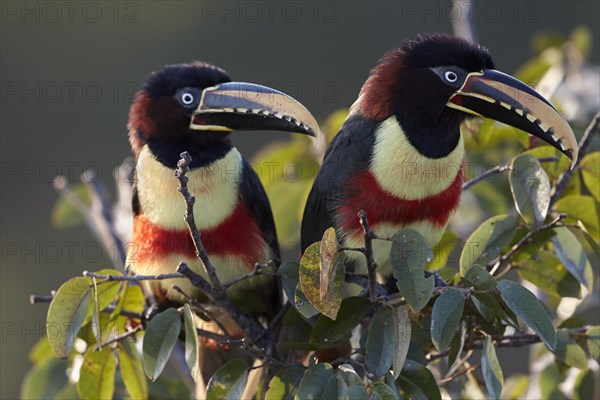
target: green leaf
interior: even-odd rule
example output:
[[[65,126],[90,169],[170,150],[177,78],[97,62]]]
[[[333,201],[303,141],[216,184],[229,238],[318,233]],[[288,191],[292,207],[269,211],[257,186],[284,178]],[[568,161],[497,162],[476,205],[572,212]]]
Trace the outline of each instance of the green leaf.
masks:
[[[518,400],[524,398],[528,388],[529,384],[529,376],[522,374],[514,374],[509,377],[504,383],[502,392],[501,399],[506,400]]]
[[[351,331],[366,318],[371,310],[372,306],[369,300],[363,297],[350,297],[343,300],[339,311],[335,321],[324,315],[319,316],[313,328],[311,335],[311,343],[324,345],[330,348],[333,344],[350,339]]]
[[[46,327],[47,336],[53,351],[57,357],[65,359],[70,355],[74,341],[79,331],[85,322],[91,302],[91,295],[89,286],[90,280],[84,277],[76,277],[67,281],[59,288],[50,305],[47,316]]]
[[[177,341],[181,327],[181,321],[178,313],[174,308],[169,308],[164,311],[156,315],[149,323],[146,330],[143,341],[143,356],[146,375],[153,381],[161,374]]]
[[[581,25],[574,29],[570,36],[569,40],[573,45],[580,53],[585,60],[589,55],[594,39],[593,33],[591,31],[586,25]]]
[[[584,350],[579,346],[575,340],[571,338],[568,332],[564,330],[557,330],[556,337],[557,342],[555,356],[566,364],[579,369],[586,369],[588,365],[586,356]]]
[[[412,360],[407,359],[401,374],[397,381],[404,394],[404,398],[417,399],[441,400],[441,394],[439,390],[439,387],[432,373],[424,366]]]
[[[546,312],[535,295],[518,283],[507,280],[502,280],[498,285],[498,289],[502,298],[507,306],[520,318],[524,321],[526,325],[539,335],[548,348],[554,352],[556,347],[556,332]]]
[[[431,297],[435,284],[434,276],[425,277],[423,268],[426,263],[432,260],[433,256],[433,252],[426,241],[417,231],[410,229],[401,229],[392,236],[392,244],[390,256],[391,265],[393,274],[397,281],[396,285],[410,306],[417,312],[427,305]]]
[[[354,369],[350,364],[343,364],[338,367],[338,373],[342,378],[347,385],[350,386],[363,383],[361,379]]]
[[[464,347],[465,342],[467,333],[467,324],[463,321],[460,326],[453,338],[450,344],[448,356],[448,370],[451,370],[456,362],[459,358],[462,351]]]
[[[475,306],[484,318],[491,322],[495,322],[489,318],[490,316],[485,314],[490,313],[497,318],[501,320],[505,320],[515,327],[518,327],[518,323],[516,315],[507,307],[502,306],[503,303],[501,298],[498,293],[478,292],[471,298]]]
[[[573,393],[573,400],[586,400],[594,398],[594,394],[596,394],[596,388],[598,384],[598,380],[595,376],[595,371],[591,369],[581,370],[577,376],[575,381]]]
[[[498,215],[483,222],[471,235],[466,242],[460,257],[460,271],[462,276],[465,276],[469,268],[474,264],[485,266],[500,255],[503,248],[510,243],[515,233],[517,221],[515,217],[508,215]]]
[[[361,383],[362,384],[356,384],[348,387],[344,397],[339,396],[343,399],[354,400],[354,399],[359,400],[367,400],[368,398],[365,385]],[[324,399],[332,397],[323,396]]]
[[[546,292],[550,294],[565,297],[581,298],[580,284],[567,270],[554,255],[546,251],[541,251],[537,256],[522,264],[518,265],[518,273],[522,278],[527,280]]]
[[[400,374],[407,356],[410,345],[412,327],[407,308],[408,307],[402,306],[396,308],[398,328],[398,339],[394,355],[393,366],[394,378],[397,378]]]
[[[465,299],[463,294],[460,290],[450,287],[438,297],[434,304],[432,312],[431,335],[432,340],[436,348],[440,352],[445,351],[448,347],[458,328],[463,312]]]
[[[567,214],[573,218],[582,222],[585,226],[596,242],[600,241],[600,203],[591,196],[571,195],[562,198],[555,203],[554,207],[556,210]]]
[[[305,369],[300,363],[292,363],[278,370],[274,377],[270,381],[268,389],[266,393],[266,400],[293,400],[296,394],[304,373]]]
[[[85,357],[80,370],[80,377],[77,386],[79,396],[83,399],[110,399],[113,397],[116,371],[116,359],[110,347],[106,347],[100,351],[88,351]]]
[[[248,375],[248,368],[245,362],[239,359],[234,359],[229,361],[215,372],[215,373],[210,380],[207,387],[207,400],[218,400],[222,399],[231,400],[240,399],[245,388]]]
[[[583,180],[588,190],[592,194],[596,201],[600,201],[600,152],[595,152],[585,156],[582,160],[580,164],[580,169],[582,174]]]
[[[372,386],[372,390],[378,395],[380,399],[385,400],[398,400],[395,393],[391,387],[390,387],[386,384],[382,382],[375,382]]]
[[[118,346],[119,364],[122,379],[129,395],[133,399],[143,399],[148,398],[148,386],[144,371],[143,363],[136,347],[134,343],[129,341],[121,341]]]
[[[491,397],[498,399],[502,391],[503,381],[504,381],[502,369],[498,360],[491,336],[486,335],[482,352],[481,360],[482,372],[487,390]]]
[[[371,379],[377,379],[383,376],[390,368],[395,356],[396,343],[398,342],[398,323],[396,313],[394,310],[384,306],[379,308],[376,312],[371,323],[366,344],[366,369]]]
[[[52,359],[55,359],[55,356],[50,345],[46,336],[43,336],[32,348],[28,354],[28,358],[31,363],[37,365],[43,364]]]
[[[540,395],[541,399],[566,399],[566,398],[559,389],[559,384],[564,381],[565,377],[564,373],[559,370],[557,363],[551,363],[541,372],[539,381]]]
[[[426,264],[426,269],[430,271],[440,270],[444,268],[448,263],[451,254],[454,250],[459,242],[459,238],[454,233],[449,230],[446,230],[437,244],[433,248],[434,255],[432,261]]]
[[[510,187],[517,210],[521,216],[528,224],[533,224],[536,228],[542,225],[546,217],[550,203],[550,198],[551,186],[548,177],[537,159],[533,156],[529,154],[521,154],[513,159],[509,177]]]
[[[524,263],[532,259],[535,261],[535,257],[541,248],[547,244],[556,233],[556,230],[552,229],[546,229],[539,232],[532,234],[532,236],[516,250],[512,257],[512,262],[516,264]],[[515,243],[522,238],[525,234],[529,233],[529,229],[520,229],[513,240]]]
[[[53,357],[44,363],[37,364],[30,369],[25,376],[21,384],[21,391],[20,395],[22,399],[32,399],[30,400],[52,398],[68,381],[65,371],[67,366],[66,362]]]
[[[330,282],[331,278],[333,277],[337,267],[337,263],[342,262],[343,252],[339,252],[339,245],[336,234],[335,228],[331,227],[326,230],[322,237],[319,254],[320,268],[320,298],[321,300],[325,299],[334,288],[333,281]]]
[[[591,265],[581,244],[575,235],[569,229],[557,229],[557,234],[552,239],[555,254],[569,272],[583,285],[590,291],[592,290],[593,280],[593,273]]]
[[[194,380],[197,379],[199,372],[199,349],[198,345],[199,341],[194,315],[189,304],[186,303],[183,310],[185,335],[185,356],[186,362],[190,370],[191,375]]]
[[[597,360],[600,360],[600,326],[595,326],[586,331],[588,337],[587,346],[588,346],[588,350],[591,356],[592,357]]]
[[[343,292],[343,287],[345,279],[345,266],[343,262],[334,262],[333,280],[330,290],[328,290],[325,297],[321,299],[320,280],[321,276],[320,271],[320,243],[318,242],[311,245],[305,250],[300,263],[299,275],[300,285],[304,294],[308,300],[318,311],[332,319],[335,320],[341,304]]]
[[[322,394],[330,378],[333,377],[333,369],[331,365],[326,363],[318,363],[307,370],[303,377],[295,397],[296,400],[318,399],[322,398]]]
[[[63,197],[59,197],[55,203],[51,215],[51,222],[54,227],[61,229],[71,228],[82,224],[85,220],[84,216],[67,200]],[[86,184],[75,184],[70,186],[70,188],[74,193],[84,204],[89,205],[91,204],[91,199],[89,189]]]
[[[497,284],[496,280],[490,275],[488,271],[478,265],[472,265],[467,271],[463,279],[468,282],[470,285],[479,290],[488,291],[496,288]]]

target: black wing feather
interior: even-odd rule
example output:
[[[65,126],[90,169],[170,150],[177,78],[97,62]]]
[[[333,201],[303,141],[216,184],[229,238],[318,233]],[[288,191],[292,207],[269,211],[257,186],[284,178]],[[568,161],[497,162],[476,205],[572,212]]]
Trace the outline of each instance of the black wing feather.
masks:
[[[278,242],[272,212],[269,201],[263,186],[260,181],[258,176],[247,161],[243,158],[243,167],[241,180],[239,188],[241,197],[259,227],[261,233],[265,241],[269,245],[272,256],[275,260],[279,261],[280,255]]]
[[[378,122],[366,119],[358,114],[348,118],[329,146],[325,154],[323,163],[311,190],[305,207],[301,231],[301,244],[303,252],[311,244],[320,240],[326,229],[335,225],[333,213],[335,209],[349,194],[344,182],[358,172],[366,170],[369,166]]]

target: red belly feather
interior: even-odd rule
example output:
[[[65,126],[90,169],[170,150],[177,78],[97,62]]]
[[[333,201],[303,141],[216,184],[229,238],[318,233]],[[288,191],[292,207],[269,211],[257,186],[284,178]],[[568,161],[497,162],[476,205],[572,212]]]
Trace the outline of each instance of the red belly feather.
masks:
[[[208,255],[225,256],[237,256],[250,270],[256,262],[263,261],[265,248],[267,245],[260,232],[259,228],[248,210],[242,202],[240,200],[231,214],[217,226],[211,229],[201,230],[202,241]],[[188,230],[182,230],[166,229],[152,223],[141,213],[134,220],[133,244],[128,253],[130,259],[134,259],[138,262],[163,257],[170,254],[178,254],[190,257],[195,257],[195,249]]]
[[[336,215],[343,231],[350,235],[362,231],[357,215],[358,211],[362,210],[366,211],[371,226],[375,227],[381,223],[391,223],[399,225],[405,225],[426,220],[435,226],[444,227],[452,213],[458,206],[462,189],[463,179],[463,167],[461,166],[455,179],[448,188],[436,195],[416,200],[405,200],[397,197],[383,190],[378,183],[372,173],[368,171],[352,178],[352,184],[355,194],[336,210]]]

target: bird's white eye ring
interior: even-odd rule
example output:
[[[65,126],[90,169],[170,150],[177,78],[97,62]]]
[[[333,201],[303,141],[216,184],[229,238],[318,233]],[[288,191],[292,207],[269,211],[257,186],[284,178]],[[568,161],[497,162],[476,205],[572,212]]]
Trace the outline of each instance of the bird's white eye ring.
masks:
[[[445,79],[449,82],[453,83],[456,82],[458,78],[457,74],[453,71],[446,71],[444,74]]]
[[[188,105],[192,104],[194,101],[194,97],[191,93],[185,92],[187,93],[183,93],[181,97],[181,100],[183,104]]]

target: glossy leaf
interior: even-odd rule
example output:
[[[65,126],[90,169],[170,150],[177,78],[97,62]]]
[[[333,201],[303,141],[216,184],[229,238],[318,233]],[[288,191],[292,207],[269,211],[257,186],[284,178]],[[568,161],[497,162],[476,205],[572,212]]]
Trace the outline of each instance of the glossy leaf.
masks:
[[[379,399],[384,400],[398,400],[395,393],[391,387],[386,384],[382,382],[377,382],[373,383],[372,388],[373,392],[377,394]]]
[[[321,298],[320,283],[320,243],[318,242],[309,246],[305,251],[300,262],[299,277],[300,285],[304,294],[308,300],[318,311],[332,319],[335,320],[341,304],[343,287],[345,278],[345,267],[343,262],[336,262],[332,278],[331,288],[327,292],[325,298]]]
[[[80,370],[80,377],[77,386],[78,394],[81,399],[111,399],[113,395],[114,391],[116,368],[116,359],[110,347],[106,347],[100,351],[90,351],[86,354]]]
[[[305,369],[300,363],[292,363],[278,370],[274,377],[270,381],[268,389],[266,393],[266,400],[293,400],[296,394],[304,373]]]
[[[283,262],[279,268],[278,271],[281,277],[282,287],[290,302],[299,313],[307,319],[319,314],[319,311],[314,308],[307,299],[301,289],[299,281],[299,263],[293,262]]]
[[[567,270],[553,254],[546,251],[541,251],[537,256],[518,266],[518,272],[521,277],[532,283],[542,290],[550,294],[565,297],[581,298],[580,284]]]
[[[586,355],[583,349],[579,346],[575,340],[571,338],[568,332],[564,330],[558,330],[556,334],[557,342],[555,356],[566,364],[573,367],[581,369],[586,369],[588,365]]]
[[[467,334],[467,326],[464,321],[460,326],[449,345],[448,362],[448,370],[452,370],[456,362],[459,358],[464,346]]]
[[[512,167],[509,174],[510,187],[517,210],[523,219],[528,223],[538,227],[542,225],[546,217],[550,203],[551,186],[548,177],[537,159],[533,156],[529,154],[521,154],[513,159],[512,163]]]
[[[394,374],[394,378],[397,378],[400,374],[407,356],[410,345],[412,327],[407,308],[408,307],[402,306],[396,308],[398,328],[398,340],[397,342],[392,366]]]
[[[352,330],[364,320],[371,310],[372,306],[369,300],[363,297],[350,297],[343,300],[337,317],[335,321],[326,316],[322,315],[318,318],[313,328],[311,335],[311,342],[317,344],[330,345],[350,338]]]
[[[194,380],[197,379],[199,372],[199,346],[198,348],[199,339],[196,327],[195,317],[190,305],[186,303],[183,311],[184,319],[185,341],[185,356],[186,362],[190,370],[191,375]]]
[[[146,375],[153,381],[160,376],[178,339],[181,327],[181,322],[178,312],[172,308],[168,309],[156,315],[149,323],[146,329],[143,341],[143,356]]]
[[[462,276],[465,276],[469,268],[474,264],[485,266],[500,255],[503,248],[510,243],[514,235],[517,222],[515,217],[508,215],[498,215],[487,220],[480,225],[471,235],[466,242],[460,257],[460,271]]]
[[[412,360],[407,359],[401,374],[397,381],[405,395],[404,398],[418,399],[441,400],[441,394],[439,390],[439,387],[432,373],[424,366]]]
[[[593,273],[591,265],[581,244],[575,235],[569,229],[557,229],[557,234],[552,239],[555,254],[569,272],[584,286],[591,291],[593,282]]]
[[[497,357],[496,352],[492,340],[490,336],[486,336],[482,352],[481,363],[482,372],[488,393],[493,398],[499,399],[502,391],[503,381],[504,383],[503,373]]]
[[[556,332],[546,312],[534,294],[518,283],[507,280],[502,280],[498,285],[498,289],[502,298],[507,306],[520,318],[524,321],[526,325],[539,335],[548,348],[553,352],[556,347]]]
[[[398,323],[395,311],[387,307],[380,307],[376,312],[371,323],[366,344],[366,367],[367,373],[371,375],[371,379],[377,379],[385,375],[391,366],[395,356],[396,344],[398,340]]]
[[[390,256],[391,265],[393,274],[397,281],[396,284],[409,305],[417,312],[427,305],[431,297],[435,284],[434,276],[424,277],[424,265],[433,259],[433,253],[427,242],[417,231],[410,229],[400,229],[392,238],[392,244]]]
[[[600,326],[595,326],[586,331],[588,337],[587,344],[590,355],[596,360],[600,360]]]
[[[582,160],[580,164],[581,171],[584,183],[591,194],[592,194],[596,201],[600,201],[600,152],[595,152],[585,156]]]
[[[448,347],[458,328],[463,312],[465,299],[463,294],[460,290],[453,288],[449,288],[440,295],[435,301],[432,312],[431,337],[436,349],[440,352],[445,351]]]
[[[346,383],[348,387],[349,386],[363,383],[360,377],[355,370],[350,364],[343,364],[338,367],[338,373]]]
[[[59,288],[50,305],[48,312],[46,324],[46,330],[49,342],[55,355],[60,358],[67,358],[71,352],[74,341],[79,331],[84,324],[90,308],[91,301],[90,280],[84,277],[76,277],[67,281]]]
[[[596,242],[600,241],[600,203],[591,196],[573,195],[564,197],[557,201],[554,207],[556,210],[567,214],[571,217],[582,222],[585,226],[587,230],[592,236]]]
[[[326,363],[318,363],[307,370],[303,377],[295,397],[296,400],[314,399],[318,399],[322,398],[322,394],[330,378],[333,377],[333,369],[331,365]]]
[[[118,344],[119,365],[122,379],[129,395],[133,399],[143,399],[148,398],[148,387],[142,360],[134,343],[125,341]]]
[[[207,400],[218,400],[222,399],[233,400],[240,399],[244,391],[248,375],[248,367],[245,362],[239,359],[234,359],[229,361],[215,372],[215,373],[211,378],[207,386]]]
[[[478,265],[472,265],[468,270],[464,277],[464,281],[465,280],[476,289],[485,291],[490,290],[496,288],[497,284],[496,280],[492,277],[488,271]]]

